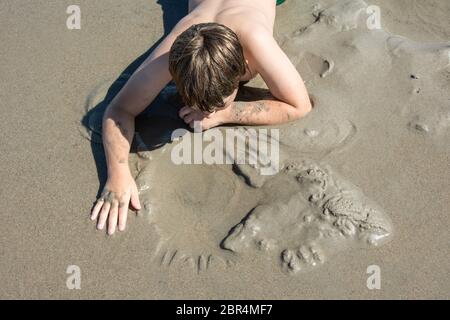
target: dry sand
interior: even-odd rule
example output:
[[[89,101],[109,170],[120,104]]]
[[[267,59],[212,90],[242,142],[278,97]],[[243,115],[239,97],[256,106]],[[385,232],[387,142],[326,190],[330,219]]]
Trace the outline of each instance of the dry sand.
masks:
[[[366,24],[368,3],[357,0],[288,1],[277,10],[276,38],[299,70],[315,100],[315,110],[301,121],[280,127],[281,172],[264,178],[248,165],[198,165],[176,166],[169,160],[176,143],[164,145],[180,122],[175,117],[141,117],[136,126],[142,140],[137,141],[129,162],[137,178],[144,209],[137,217],[130,213],[127,231],[110,237],[96,230],[88,215],[105,175],[104,160],[99,142],[99,120],[105,103],[142,60],[135,60],[152,46],[183,13],[182,1],[134,1],[129,3],[105,1],[78,1],[82,11],[82,29],[69,31],[65,26],[67,1],[21,1],[3,1],[0,5],[2,87],[0,92],[3,127],[0,177],[4,219],[0,231],[0,298],[164,298],[213,299],[410,298],[450,298],[449,223],[450,191],[450,5],[448,1],[373,0],[370,4],[381,7],[381,29],[369,30]],[[67,266],[76,264],[81,270],[81,290],[67,290]],[[381,290],[369,290],[366,285],[369,265],[381,267]],[[178,101],[168,89],[156,103],[171,108]],[[254,79],[249,86],[264,87],[261,79]],[[143,149],[142,143],[158,147],[153,150]]]

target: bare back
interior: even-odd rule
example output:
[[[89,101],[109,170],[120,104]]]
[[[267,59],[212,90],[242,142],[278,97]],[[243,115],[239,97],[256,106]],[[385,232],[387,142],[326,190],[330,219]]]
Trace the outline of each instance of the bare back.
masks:
[[[245,27],[254,24],[265,27],[268,31],[273,32],[275,17],[275,9],[276,7],[275,0],[189,0],[189,12],[188,16],[197,17],[208,22],[216,22],[227,26],[233,30],[238,36],[243,32]]]

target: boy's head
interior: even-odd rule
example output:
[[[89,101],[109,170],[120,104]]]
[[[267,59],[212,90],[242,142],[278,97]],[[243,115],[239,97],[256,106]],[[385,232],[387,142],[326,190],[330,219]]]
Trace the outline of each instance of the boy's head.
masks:
[[[181,96],[186,105],[196,108],[206,113],[210,113],[225,106],[224,100],[235,92],[239,85],[240,78],[246,73],[247,67],[242,47],[236,34],[228,27],[215,23],[203,23],[192,26],[177,37],[171,48],[169,58],[169,70]]]

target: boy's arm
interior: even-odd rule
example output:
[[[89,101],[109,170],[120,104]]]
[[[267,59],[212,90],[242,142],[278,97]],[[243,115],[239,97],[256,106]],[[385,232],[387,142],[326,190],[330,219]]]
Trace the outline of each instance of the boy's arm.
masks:
[[[91,217],[92,221],[98,218],[97,229],[103,229],[108,221],[108,233],[114,233],[118,224],[120,231],[125,228],[130,200],[132,206],[136,209],[140,209],[137,187],[135,182],[131,175],[128,163],[128,157],[132,140],[134,136],[135,124],[135,117],[143,111],[155,98],[164,87],[170,82],[171,78],[168,68],[168,57],[170,49],[178,34],[185,30],[190,22],[183,18],[172,31],[151,54],[136,71],[106,109],[103,121],[103,142],[107,164],[108,178],[101,196],[92,210]]]
[[[306,115],[312,108],[308,94],[303,81],[293,64],[279,46],[271,34],[263,28],[243,37],[242,40],[250,57],[252,63],[257,71],[266,83],[272,95],[276,99],[247,102],[233,102],[228,110],[224,110],[223,117],[225,122],[252,125],[266,125],[282,123],[295,120]]]
[[[111,102],[105,112],[103,120],[103,139],[107,161],[109,175],[113,175],[128,171],[118,164],[127,163],[130,145],[134,135],[134,120],[136,116],[145,110],[161,91],[171,80],[171,76],[169,70],[169,54],[171,46],[181,32],[195,22],[186,15],[173,29],[133,74],[122,89]]]
[[[231,123],[247,125],[269,125],[285,123],[298,119],[307,113],[303,114],[297,111],[289,104],[276,100],[259,100],[257,101],[234,101],[231,105],[225,116],[224,114],[225,119],[224,123]]]
[[[91,213],[92,221],[98,218],[97,227],[101,231],[108,224],[108,233],[113,234],[118,226],[120,230],[124,230],[127,219],[129,204],[137,210],[141,208],[139,201],[137,186],[131,174],[128,163],[128,157],[135,130],[135,117],[147,107],[170,80],[170,75],[168,71],[168,54],[164,52],[169,44],[163,42],[132,76],[106,109],[103,120],[103,128],[102,133],[108,173],[107,180],[102,193]]]
[[[128,167],[121,164],[128,164],[128,156],[132,139],[134,135],[134,118],[147,107],[170,80],[170,75],[168,71],[168,53],[161,53],[165,47],[160,48],[158,47],[155,51],[131,77],[122,89],[112,101],[105,112],[103,120],[103,140],[109,175],[119,174],[128,172]]]

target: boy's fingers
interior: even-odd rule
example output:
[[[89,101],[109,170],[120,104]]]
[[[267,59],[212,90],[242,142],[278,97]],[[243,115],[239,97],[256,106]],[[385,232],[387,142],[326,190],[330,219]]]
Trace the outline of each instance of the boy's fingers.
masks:
[[[139,193],[137,189],[138,188],[134,188],[133,192],[131,194],[130,200],[132,207],[136,210],[141,210],[141,206],[139,198]]]
[[[119,211],[118,224],[119,222],[119,230],[124,232],[126,225],[128,213],[129,199],[125,202],[120,204],[118,209]]]
[[[108,219],[108,234],[111,235],[115,232],[118,221],[118,202],[116,201],[115,200],[113,204],[112,204]]]
[[[104,200],[100,199],[98,199],[91,213],[91,220],[96,220],[101,209],[104,203]]]
[[[97,226],[98,229],[101,230],[104,228],[108,215],[111,205],[109,202],[105,202],[102,208]]]
[[[194,116],[192,113],[190,114],[187,115],[187,117],[186,115],[184,119],[185,123],[189,123],[193,121],[195,117]]]

